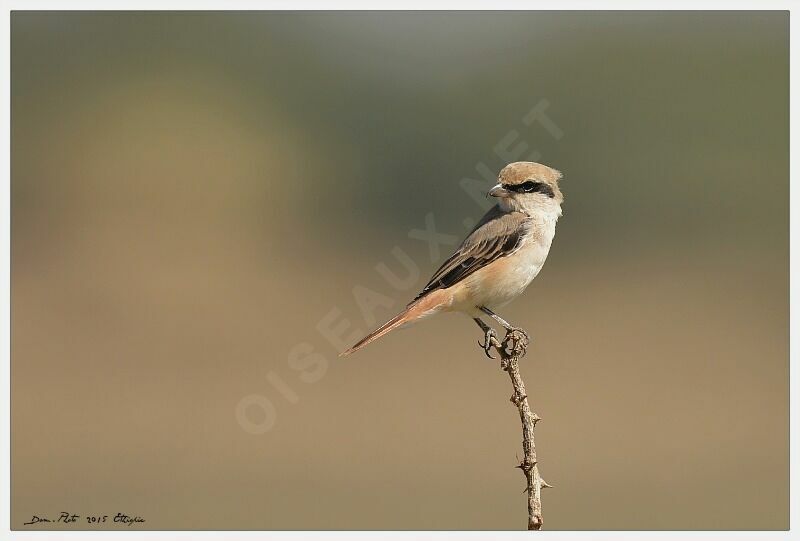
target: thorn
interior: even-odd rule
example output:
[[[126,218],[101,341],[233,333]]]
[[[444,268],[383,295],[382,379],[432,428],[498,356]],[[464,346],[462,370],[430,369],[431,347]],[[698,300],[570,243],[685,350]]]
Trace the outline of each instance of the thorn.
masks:
[[[542,489],[549,488],[556,488],[553,486],[548,484],[547,482],[540,478],[540,485]]]

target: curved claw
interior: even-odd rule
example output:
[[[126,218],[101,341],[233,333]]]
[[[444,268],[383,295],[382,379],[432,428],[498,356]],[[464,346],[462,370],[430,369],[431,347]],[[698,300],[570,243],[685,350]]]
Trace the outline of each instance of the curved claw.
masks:
[[[496,333],[493,328],[488,328],[485,332],[484,339],[484,343],[482,344],[478,340],[478,345],[483,349],[487,357],[491,359],[496,359],[490,352],[492,347],[498,342]]]
[[[480,340],[477,341],[477,342],[479,346],[480,347],[484,350],[487,357],[491,359],[495,359],[496,358],[492,356],[490,352],[491,347],[491,343],[487,342],[486,344],[481,344]]]

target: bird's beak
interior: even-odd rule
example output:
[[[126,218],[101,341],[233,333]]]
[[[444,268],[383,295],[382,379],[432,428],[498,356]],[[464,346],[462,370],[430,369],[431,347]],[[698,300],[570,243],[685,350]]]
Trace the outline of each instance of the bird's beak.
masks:
[[[497,184],[488,191],[487,196],[496,197],[505,197],[509,196],[509,191],[503,188],[501,184]]]

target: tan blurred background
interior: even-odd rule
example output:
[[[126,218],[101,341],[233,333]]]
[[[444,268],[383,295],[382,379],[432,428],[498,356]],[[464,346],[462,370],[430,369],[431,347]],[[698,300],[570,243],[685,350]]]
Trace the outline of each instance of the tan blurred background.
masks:
[[[451,314],[395,334],[344,360],[319,326],[351,326],[334,334],[348,336],[394,313],[414,295],[453,246],[437,245],[438,253],[416,237],[430,211],[439,234],[461,236],[483,210],[459,185],[482,163],[495,174],[505,162],[494,148],[521,145],[564,173],[566,204],[548,264],[526,294],[502,313],[536,337],[522,368],[538,415],[537,442],[542,473],[556,487],[543,495],[546,529],[786,529],[788,522],[788,13],[38,13],[12,14],[12,528],[34,515],[125,513],[145,517],[149,529],[524,529],[523,476],[515,469],[521,434],[506,375],[476,347],[481,332],[465,317]],[[382,263],[402,278],[404,266],[389,252],[396,246],[420,269],[409,288],[392,287],[374,268]],[[543,106],[558,131],[522,119],[536,105]],[[378,306],[364,315],[353,295],[371,291]]]

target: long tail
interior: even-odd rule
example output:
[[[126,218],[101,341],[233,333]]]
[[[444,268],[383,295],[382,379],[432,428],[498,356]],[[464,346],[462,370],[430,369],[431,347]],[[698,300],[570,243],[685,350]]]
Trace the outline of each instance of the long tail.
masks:
[[[442,290],[436,290],[413,302],[403,311],[382,325],[377,329],[363,338],[347,350],[341,353],[339,357],[348,355],[358,350],[404,324],[417,320],[432,314],[440,310],[448,301],[450,296]]]

